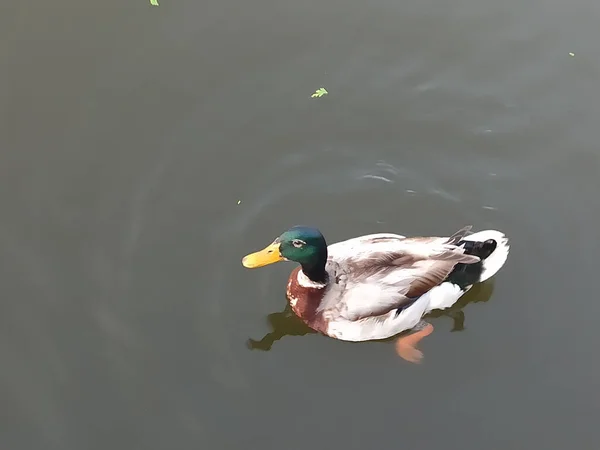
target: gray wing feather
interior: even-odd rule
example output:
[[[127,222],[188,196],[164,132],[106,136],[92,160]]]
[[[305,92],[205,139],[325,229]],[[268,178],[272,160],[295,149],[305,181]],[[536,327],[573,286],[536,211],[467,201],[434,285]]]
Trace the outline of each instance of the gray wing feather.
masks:
[[[330,293],[337,298],[337,311],[346,319],[353,320],[385,314],[392,310],[399,308],[438,285],[447,277],[457,263],[469,264],[479,262],[480,257],[464,254],[464,249],[455,245],[469,232],[470,227],[466,227],[445,240],[438,238],[404,238],[402,247],[389,251],[379,248],[375,251],[364,252],[346,257],[337,275],[339,282],[335,293]]]

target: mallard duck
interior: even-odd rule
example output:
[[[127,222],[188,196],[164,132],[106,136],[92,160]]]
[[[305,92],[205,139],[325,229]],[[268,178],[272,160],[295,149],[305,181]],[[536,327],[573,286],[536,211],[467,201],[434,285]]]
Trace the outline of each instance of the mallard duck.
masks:
[[[483,282],[497,273],[507,260],[509,250],[508,239],[501,231],[489,230],[472,233],[470,225],[447,237],[409,237],[388,233],[369,234],[328,245],[319,229],[305,226],[294,226],[283,233],[264,249],[244,257],[241,262],[245,268],[257,268],[281,261],[293,261],[301,264],[290,273],[285,293],[293,311],[311,328],[327,336],[344,341],[364,341],[385,339],[410,329],[409,334],[398,340],[396,346],[398,353],[408,361],[419,362],[423,354],[415,347],[421,339],[433,331],[432,325],[422,320],[423,316],[434,309],[445,309],[451,306],[476,283]]]

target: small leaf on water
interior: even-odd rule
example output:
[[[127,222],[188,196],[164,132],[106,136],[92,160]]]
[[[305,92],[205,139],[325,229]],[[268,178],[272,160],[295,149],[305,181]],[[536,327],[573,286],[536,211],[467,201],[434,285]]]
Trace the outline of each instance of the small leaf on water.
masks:
[[[159,6],[158,0],[150,0],[150,4],[153,6]]]
[[[328,94],[327,90],[325,88],[321,87],[312,94],[311,97],[316,98],[321,97]]]
[[[238,205],[241,204],[241,200],[238,200],[237,203]]]
[[[575,53],[571,52],[568,54],[572,57],[575,56]]]

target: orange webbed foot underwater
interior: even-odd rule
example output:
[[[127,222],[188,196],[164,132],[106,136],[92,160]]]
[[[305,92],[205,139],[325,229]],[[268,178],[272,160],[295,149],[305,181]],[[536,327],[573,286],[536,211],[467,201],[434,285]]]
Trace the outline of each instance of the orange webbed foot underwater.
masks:
[[[420,363],[423,357],[423,352],[416,348],[416,347],[421,340],[433,332],[434,328],[431,324],[425,322],[421,322],[414,328],[415,332],[398,338],[396,342],[396,351],[399,356],[409,362],[417,364]]]

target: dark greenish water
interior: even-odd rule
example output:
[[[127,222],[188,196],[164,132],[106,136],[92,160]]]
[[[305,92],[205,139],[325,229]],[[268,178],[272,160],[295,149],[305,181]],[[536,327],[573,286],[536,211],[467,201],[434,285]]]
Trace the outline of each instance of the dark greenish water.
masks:
[[[154,8],[146,0],[118,1],[6,1],[0,8],[0,326],[0,447],[9,450],[341,449],[594,450],[600,447],[600,366],[597,324],[600,305],[596,286],[600,205],[600,7],[598,2],[434,0],[317,1],[163,0]],[[414,366],[396,357],[393,342],[345,343],[308,332],[285,308],[284,289],[292,264],[281,264],[253,271],[243,269],[240,257],[265,245],[287,228],[298,223],[318,226],[330,242],[374,232],[445,235],[471,223],[475,229],[496,228],[508,233],[513,247],[507,264],[494,279],[472,291],[457,309],[430,319],[437,330],[423,341],[424,363]],[[321,85],[330,93],[322,98],[309,97]]]

